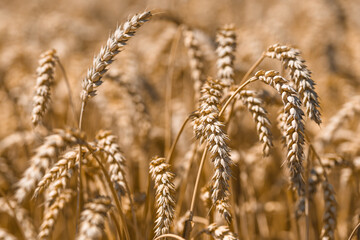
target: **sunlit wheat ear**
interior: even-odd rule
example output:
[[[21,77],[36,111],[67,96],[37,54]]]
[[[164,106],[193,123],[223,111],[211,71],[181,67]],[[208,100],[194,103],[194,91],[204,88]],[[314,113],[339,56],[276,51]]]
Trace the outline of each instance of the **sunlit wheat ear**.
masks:
[[[66,152],[61,159],[56,162],[54,166],[51,167],[42,178],[39,182],[34,192],[34,197],[36,197],[40,194],[53,182],[54,182],[60,178],[63,178],[68,172],[69,171],[74,169],[78,161],[79,154],[78,148],[74,149],[67,152]],[[60,186],[59,184],[55,186]]]
[[[8,199],[9,203],[11,206],[15,211],[12,211],[12,210],[7,203],[7,202],[2,196],[0,199],[0,212],[3,212],[14,218],[18,219],[16,220],[22,225],[19,225],[19,226],[24,234],[25,238],[31,240],[35,240],[37,235],[34,226],[33,221],[30,217],[27,211],[23,208],[15,201],[11,199]]]
[[[218,226],[214,223],[210,225],[209,225],[206,230],[205,232],[210,235],[216,240],[236,240],[238,239],[235,234],[231,232],[228,226]]]
[[[216,41],[218,45],[216,50],[217,54],[217,77],[220,81],[222,85],[226,87],[230,87],[234,82],[234,63],[236,47],[236,37],[235,28],[233,24],[229,25],[226,25],[217,32]]]
[[[326,180],[324,180],[322,184],[323,184],[324,200],[325,206],[323,218],[323,224],[321,235],[321,239],[326,240],[334,240],[335,238],[336,221],[337,215],[337,203],[335,197],[335,193],[332,185]]]
[[[109,197],[100,196],[90,201],[85,204],[84,209],[81,213],[80,222],[79,234],[76,239],[81,240],[86,240],[90,239],[97,240],[103,239],[104,231],[104,226],[108,211],[112,208],[111,201]]]
[[[200,45],[198,41],[195,37],[193,31],[189,29],[185,29],[184,32],[184,44],[187,48],[187,53],[188,55],[190,68],[191,72],[191,76],[194,82],[194,99],[196,103],[199,100],[200,96],[200,91],[202,86],[205,81],[204,70],[204,59],[203,54],[200,48]]]
[[[40,56],[39,65],[37,72],[38,77],[37,78],[35,90],[35,95],[33,99],[32,122],[34,126],[35,126],[42,122],[43,117],[46,112],[48,105],[50,101],[50,88],[53,82],[54,78],[56,52],[56,51],[55,49],[47,51]]]
[[[111,180],[115,186],[115,188],[120,196],[125,195],[126,191],[125,165],[125,158],[121,153],[120,148],[117,143],[117,136],[112,135],[111,131],[100,130],[96,137],[97,141],[97,146],[106,151],[104,153],[106,161],[109,165],[109,172]]]
[[[299,94],[300,98],[303,103],[305,107],[307,116],[318,124],[322,123],[319,107],[318,95],[315,91],[315,84],[311,77],[311,73],[305,64],[305,61],[301,58],[299,50],[283,45],[276,44],[269,47],[266,53],[265,53],[267,57],[273,58],[282,61],[286,68],[289,68],[291,80],[295,83],[294,87]]]
[[[51,206],[54,202],[59,196],[62,192],[68,185],[72,176],[73,176],[74,172],[76,172],[78,165],[79,164],[76,164],[74,169],[67,169],[69,170],[63,172],[59,177],[59,178],[54,181],[51,182],[48,188],[48,192],[47,190],[45,194],[46,207]]]
[[[296,91],[289,85],[287,80],[280,76],[278,72],[272,70],[266,72],[260,69],[252,79],[255,80],[259,80],[263,82],[277,90],[281,97],[284,105],[284,113],[286,117],[286,132],[285,134],[288,153],[287,154],[287,162],[290,172],[290,179],[293,186],[298,192],[298,196],[302,196],[304,193],[304,184],[302,176],[303,170],[303,166],[302,164],[304,155],[303,151],[304,139],[303,111],[301,109],[301,103],[297,96]]]
[[[156,207],[157,211],[155,223],[155,237],[168,233],[174,217],[174,209],[175,205],[174,194],[175,190],[173,182],[174,178],[174,174],[170,172],[170,165],[166,163],[165,158],[154,157],[151,161],[150,166],[150,173],[152,178],[155,183],[156,195]]]
[[[107,71],[107,67],[114,61],[114,57],[120,52],[122,51],[127,42],[135,33],[137,29],[150,19],[152,15],[151,12],[146,12],[135,15],[122,26],[117,28],[107,41],[106,46],[101,49],[99,54],[94,58],[92,66],[88,70],[86,78],[82,82],[82,89],[81,97],[83,102],[86,102],[88,98],[94,97],[96,94],[96,88],[102,84],[102,78]]]
[[[202,143],[204,140],[208,145],[209,152],[211,153],[211,160],[214,164],[215,172],[212,178],[212,183],[213,187],[212,192],[212,199],[215,204],[220,203],[217,201],[227,201],[229,193],[229,184],[228,182],[231,174],[230,169],[231,162],[230,155],[230,150],[225,141],[229,138],[223,130],[223,124],[219,119],[219,111],[218,107],[222,93],[222,86],[218,80],[209,78],[202,88],[202,95],[200,101],[200,106],[198,110],[199,117],[194,120],[194,130],[196,137],[201,139]]]
[[[45,142],[36,150],[36,154],[30,159],[30,165],[25,172],[23,177],[16,183],[17,189],[15,193],[15,199],[19,202],[23,202],[27,196],[31,193],[52,163],[57,159],[59,153],[67,147],[72,146],[78,143],[80,138],[84,138],[80,132],[67,130],[55,130],[55,133],[45,138]]]
[[[3,240],[17,240],[17,238],[8,232],[4,229],[0,228],[0,239]]]
[[[337,129],[338,130],[345,123],[356,115],[360,113],[360,97],[359,95],[351,98],[348,102],[344,104],[340,110],[332,117],[331,118],[329,122],[326,126],[322,131],[322,133],[321,137],[324,141],[329,142],[331,141]]]
[[[272,136],[270,128],[271,124],[267,116],[267,112],[263,106],[264,104],[262,99],[258,97],[255,91],[248,90],[244,90],[239,93],[240,98],[251,114],[255,122],[259,138],[259,141],[263,143],[263,152],[264,156],[267,156],[271,147],[273,146],[272,141]]]
[[[65,189],[56,199],[54,203],[51,206],[45,213],[45,215],[43,221],[41,225],[39,234],[38,235],[38,239],[49,239],[52,233],[60,212],[64,207],[71,199],[75,194],[74,190],[69,189]]]

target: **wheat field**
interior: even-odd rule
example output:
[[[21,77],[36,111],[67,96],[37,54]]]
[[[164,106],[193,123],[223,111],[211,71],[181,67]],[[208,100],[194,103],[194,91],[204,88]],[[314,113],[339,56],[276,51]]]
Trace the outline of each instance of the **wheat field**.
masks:
[[[0,239],[107,239],[111,240],[170,239],[224,239],[305,240],[360,239],[360,137],[360,2],[356,0],[256,0],[180,0],[114,1],[108,0],[48,1],[0,0],[0,122]]]

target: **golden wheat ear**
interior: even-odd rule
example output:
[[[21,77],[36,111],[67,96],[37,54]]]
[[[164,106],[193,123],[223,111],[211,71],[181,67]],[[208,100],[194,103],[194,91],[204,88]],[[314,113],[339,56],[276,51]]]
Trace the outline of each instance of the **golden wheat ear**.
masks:
[[[325,209],[323,217],[323,225],[321,235],[321,239],[326,240],[334,240],[335,238],[336,221],[337,215],[337,203],[335,197],[335,193],[333,187],[327,180],[322,181],[324,196]]]
[[[175,202],[174,197],[175,187],[173,183],[174,178],[174,174],[170,170],[170,165],[166,163],[165,158],[154,157],[150,163],[150,173],[152,178],[155,183],[156,195],[156,204],[157,212],[156,210],[155,231],[155,238],[163,234],[169,233],[170,227],[172,223],[174,217],[175,207]]]
[[[33,98],[32,121],[33,125],[36,126],[42,122],[43,117],[47,110],[47,108],[51,100],[50,95],[50,88],[53,83],[54,77],[55,68],[56,54],[56,50],[52,49],[40,55],[39,66],[37,69],[37,75],[38,75],[36,83],[35,91],[35,95]]]
[[[237,236],[232,232],[230,230],[228,226],[218,226],[214,223],[213,223],[206,228],[205,233],[209,234],[210,235],[216,240],[238,240]]]
[[[289,68],[290,72],[290,76],[291,80],[295,83],[294,86],[295,90],[299,93],[300,99],[305,107],[307,116],[312,120],[318,124],[321,124],[321,114],[319,110],[319,103],[318,96],[315,90],[315,82],[311,78],[311,71],[307,67],[304,60],[302,58],[299,50],[283,45],[276,44],[269,47],[265,54],[268,57],[282,61],[286,68]]]
[[[94,97],[96,94],[96,88],[102,84],[102,78],[107,71],[108,66],[114,61],[114,57],[120,52],[122,51],[127,42],[143,24],[151,19],[152,15],[150,11],[148,11],[143,13],[134,15],[131,19],[121,26],[117,28],[107,41],[107,44],[101,48],[100,53],[95,57],[93,61],[93,65],[88,69],[87,76],[83,79],[82,84],[82,90],[81,97],[83,102],[86,102],[88,98]]]

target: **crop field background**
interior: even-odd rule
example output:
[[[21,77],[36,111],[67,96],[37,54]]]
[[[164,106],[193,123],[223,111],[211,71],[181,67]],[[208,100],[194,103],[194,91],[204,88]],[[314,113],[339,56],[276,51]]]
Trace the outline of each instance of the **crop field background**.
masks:
[[[0,170],[0,239],[186,239],[270,239],[360,239],[360,123],[360,2],[356,0],[181,0],[115,1],[76,0],[48,1],[0,0]]]

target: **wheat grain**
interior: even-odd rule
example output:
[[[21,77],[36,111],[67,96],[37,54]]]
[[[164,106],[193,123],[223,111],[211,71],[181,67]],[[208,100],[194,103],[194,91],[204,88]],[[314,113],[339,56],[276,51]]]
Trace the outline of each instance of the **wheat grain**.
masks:
[[[79,230],[79,234],[77,238],[79,240],[89,240],[87,239],[99,240],[103,238],[104,232],[104,226],[107,214],[111,207],[111,201],[109,197],[100,196],[90,201],[85,204],[84,209],[81,213],[80,226]]]
[[[44,115],[47,109],[47,107],[50,101],[50,88],[53,83],[54,77],[55,66],[56,50],[52,49],[40,55],[39,66],[37,70],[37,75],[38,75],[36,83],[35,91],[35,95],[33,99],[32,122],[35,127],[40,123],[41,123]]]
[[[319,109],[318,111],[319,105],[318,96],[315,90],[315,84],[311,77],[311,73],[308,69],[300,55],[300,52],[296,49],[283,45],[275,44],[268,48],[265,54],[268,57],[276,59],[282,61],[285,66],[290,69],[290,75],[291,79],[295,84],[294,86],[299,94],[302,101],[306,109],[307,116],[318,124],[321,124],[321,115]]]
[[[82,89],[81,98],[83,102],[86,102],[88,98],[94,97],[96,94],[96,88],[102,84],[102,78],[107,71],[107,67],[114,61],[114,57],[120,52],[122,51],[127,42],[135,33],[137,29],[150,19],[152,15],[151,12],[146,12],[135,15],[122,26],[117,28],[107,41],[106,46],[101,49],[99,54],[95,57],[93,61],[93,65],[88,69],[87,75],[82,82]]]
[[[173,182],[174,174],[170,172],[170,165],[166,163],[165,158],[154,157],[150,163],[150,173],[152,178],[155,183],[156,195],[156,199],[157,211],[155,223],[155,237],[168,233],[174,217],[175,205],[174,194],[175,190]]]
[[[76,193],[72,190],[70,189],[66,189],[61,192],[61,193],[56,199],[49,209],[46,210],[44,218],[42,223],[40,227],[40,231],[38,235],[38,239],[49,239],[53,230],[59,214],[60,212]]]

